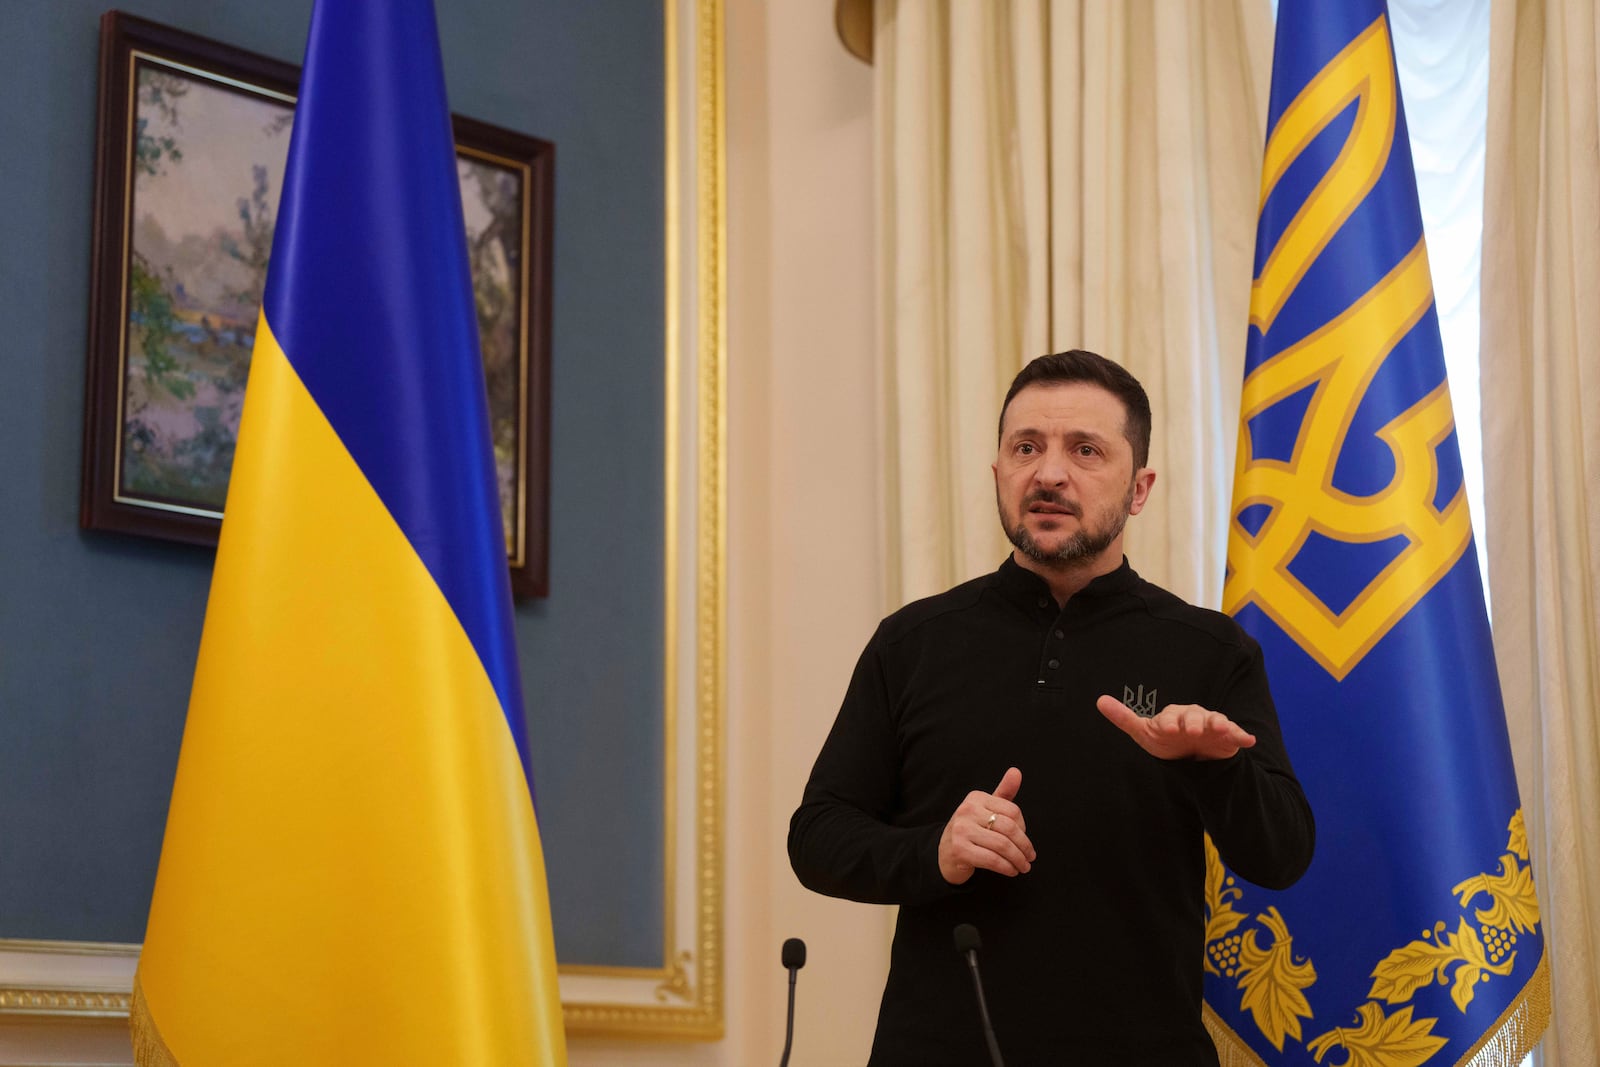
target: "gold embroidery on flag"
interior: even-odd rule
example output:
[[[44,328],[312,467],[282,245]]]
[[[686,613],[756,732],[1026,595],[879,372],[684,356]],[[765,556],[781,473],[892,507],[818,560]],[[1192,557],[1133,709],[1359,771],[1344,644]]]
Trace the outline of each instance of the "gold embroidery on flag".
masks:
[[[1506,1067],[1521,1063],[1537,1043],[1547,1026],[1551,1011],[1551,993],[1548,958],[1542,955],[1539,964],[1529,981],[1496,1021],[1466,1053],[1455,1060],[1456,1067]],[[1268,1067],[1260,1055],[1241,1038],[1209,1004],[1203,1004],[1202,1020],[1218,1052],[1220,1067]],[[1375,1060],[1363,1052],[1348,1050],[1347,1062],[1336,1067],[1391,1067],[1395,1061]],[[1406,1032],[1415,1040],[1425,1040],[1427,1036],[1416,1030],[1405,1030],[1397,1026],[1392,1036],[1397,1040]],[[1331,1048],[1334,1042],[1327,1042],[1316,1051],[1319,1056]]]
[[[1315,137],[1355,102],[1356,116],[1336,161],[1301,205],[1276,242],[1253,285],[1249,321],[1265,333],[1310,266],[1380,178],[1392,148],[1397,118],[1397,99],[1386,20],[1381,16],[1328,62],[1285,109],[1274,126],[1265,151],[1260,202],[1264,206],[1278,182]]]
[[[1231,905],[1244,895],[1226,871],[1208,834],[1204,841],[1206,861],[1206,949],[1203,968],[1209,973],[1237,980],[1241,995],[1241,1009],[1248,1011],[1263,1036],[1281,1052],[1286,1038],[1303,1041],[1301,1019],[1313,1016],[1304,990],[1316,981],[1316,973],[1310,959],[1294,959],[1293,940],[1285,921],[1275,906],[1254,917],[1256,925],[1237,933],[1232,932],[1247,919]],[[1259,938],[1263,929],[1272,939],[1264,945]]]
[[[1523,814],[1519,808],[1508,826],[1508,852],[1500,858],[1501,875],[1479,874],[1456,885],[1452,890],[1465,910],[1481,892],[1490,898],[1491,907],[1473,911],[1479,924],[1476,930],[1463,915],[1453,936],[1445,933],[1446,920],[1437,921],[1422,937],[1394,950],[1375,967],[1369,997],[1395,1004],[1409,1000],[1416,991],[1436,980],[1441,985],[1452,978],[1451,999],[1463,1014],[1474,998],[1476,986],[1493,975],[1508,976],[1515,965],[1517,935],[1532,932],[1539,925],[1539,908],[1529,868],[1518,861],[1527,858]]]
[[[1480,893],[1490,897],[1491,907],[1474,911],[1477,928],[1462,915],[1453,934],[1447,933],[1447,920],[1440,920],[1418,938],[1394,950],[1374,967],[1368,1002],[1358,1007],[1359,1028],[1336,1028],[1307,1043],[1319,1064],[1327,1051],[1337,1045],[1349,1053],[1348,1067],[1411,1067],[1425,1062],[1448,1041],[1431,1035],[1437,1017],[1413,1020],[1411,1005],[1386,1016],[1378,1000],[1393,1006],[1408,1002],[1419,990],[1433,983],[1451,983],[1451,1002],[1464,1014],[1474,999],[1477,986],[1495,976],[1510,976],[1515,965],[1518,933],[1530,933],[1539,925],[1539,912],[1530,870],[1519,862],[1528,859],[1523,813],[1518,808],[1508,825],[1507,853],[1500,858],[1501,875],[1479,874],[1452,888],[1465,910]],[[1536,1039],[1548,1014],[1548,977],[1543,957],[1533,979],[1468,1056],[1468,1060],[1490,1045],[1522,1049],[1511,1062],[1519,1060]]]
[[[1455,967],[1451,997],[1457,1008],[1464,1013],[1474,996],[1476,983],[1487,980],[1489,974],[1510,975],[1515,961],[1515,953],[1497,953],[1505,962],[1490,963],[1487,949],[1475,930],[1463,917],[1454,935],[1445,932],[1446,923],[1441,920],[1422,936],[1391,952],[1372,970],[1373,983],[1367,996],[1393,1005],[1406,1002],[1419,990],[1436,980],[1442,985],[1451,977],[1448,968]]]
[[[1464,492],[1459,488],[1441,509],[1434,506],[1440,474],[1434,451],[1455,429],[1444,382],[1377,432],[1394,456],[1395,472],[1388,486],[1370,496],[1355,496],[1333,488],[1332,476],[1356,412],[1382,362],[1434,304],[1425,246],[1420,239],[1406,257],[1352,305],[1254,370],[1245,381],[1223,609],[1230,614],[1254,602],[1336,679],[1342,679],[1460,558],[1471,538]],[[1267,144],[1261,195],[1263,206],[1292,164],[1321,132],[1355,104],[1354,120],[1337,157],[1279,236],[1253,284],[1250,321],[1265,334],[1316,259],[1376,184],[1390,157],[1398,115],[1387,22],[1382,16],[1333,58],[1283,111]],[[1290,567],[1313,534],[1358,546],[1404,538],[1406,547],[1337,611],[1294,575]],[[1308,388],[1315,388],[1288,461],[1254,457],[1248,420]],[[1267,518],[1253,534],[1241,523],[1240,513],[1257,505],[1267,508]]]
[[[1354,1026],[1334,1028],[1304,1042],[1319,1064],[1332,1048],[1343,1048],[1348,1059],[1338,1067],[1416,1067],[1429,1061],[1450,1039],[1432,1033],[1438,1017],[1414,1017],[1413,995],[1430,984],[1451,984],[1451,1000],[1465,1014],[1479,984],[1513,973],[1518,935],[1536,931],[1541,918],[1531,874],[1523,812],[1518,808],[1508,824],[1508,839],[1499,874],[1483,873],[1464,880],[1450,891],[1479,924],[1462,915],[1453,934],[1442,919],[1418,938],[1391,952],[1374,968],[1367,1002],[1357,1007]],[[1311,959],[1295,959],[1287,923],[1274,906],[1254,916],[1254,925],[1241,930],[1251,918],[1236,907],[1244,896],[1207,834],[1205,842],[1206,973],[1238,981],[1241,1011],[1248,1011],[1263,1036],[1281,1052],[1287,1037],[1303,1042],[1301,1020],[1314,1017],[1304,991],[1317,980]],[[1534,975],[1495,1024],[1458,1063],[1476,1063],[1485,1049],[1521,1051],[1505,1062],[1517,1062],[1537,1040],[1549,1013],[1548,962],[1542,957]],[[1216,1014],[1208,1011],[1206,1024],[1227,1062],[1262,1062]],[[1488,907],[1473,907],[1480,897],[1488,897]],[[1269,945],[1260,944],[1262,930],[1272,937]]]
[[[1348,1052],[1348,1058],[1341,1067],[1419,1067],[1447,1044],[1449,1039],[1432,1035],[1431,1030],[1437,1019],[1430,1018],[1413,1021],[1411,1007],[1407,1006],[1391,1015],[1385,1015],[1381,1007],[1369,1001],[1358,1008],[1359,1027],[1337,1028],[1312,1040],[1307,1046],[1319,1064],[1327,1051],[1336,1045]]]
[[[1332,486],[1333,473],[1353,418],[1383,360],[1433,303],[1425,248],[1422,241],[1363,298],[1328,325],[1259,366],[1244,383],[1223,610],[1231,615],[1254,602],[1330,674],[1341,681],[1377,642],[1451,569],[1470,543],[1471,531],[1464,491],[1460,486],[1441,510],[1434,505],[1440,474],[1435,448],[1452,434],[1455,424],[1444,382],[1376,432],[1395,458],[1389,485],[1369,496],[1354,496]],[[1312,533],[1351,544],[1369,544],[1403,536],[1407,545],[1339,611],[1333,610],[1289,569]],[[1311,385],[1316,388],[1288,461],[1254,457],[1248,420]],[[1239,520],[1241,511],[1264,504],[1270,514],[1253,534]]]

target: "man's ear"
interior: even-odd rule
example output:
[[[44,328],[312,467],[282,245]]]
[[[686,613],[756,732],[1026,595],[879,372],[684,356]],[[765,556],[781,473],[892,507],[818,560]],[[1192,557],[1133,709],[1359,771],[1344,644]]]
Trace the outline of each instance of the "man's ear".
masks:
[[[1132,496],[1129,506],[1129,516],[1140,514],[1147,501],[1156,478],[1156,472],[1150,468],[1140,468],[1134,475]]]

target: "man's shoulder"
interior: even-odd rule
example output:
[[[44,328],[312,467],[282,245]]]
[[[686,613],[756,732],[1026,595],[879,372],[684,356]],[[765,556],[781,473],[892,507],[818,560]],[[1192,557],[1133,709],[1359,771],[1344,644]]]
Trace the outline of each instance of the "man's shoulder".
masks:
[[[987,574],[962,583],[941,593],[911,601],[882,620],[878,630],[879,639],[895,643],[921,630],[928,625],[943,622],[959,622],[961,617],[983,605],[986,593],[993,584],[995,575]]]
[[[1139,577],[1130,590],[1131,595],[1137,599],[1153,620],[1172,626],[1181,633],[1189,633],[1230,649],[1246,649],[1253,644],[1252,640],[1235,619],[1219,611],[1194,605],[1162,587]]]

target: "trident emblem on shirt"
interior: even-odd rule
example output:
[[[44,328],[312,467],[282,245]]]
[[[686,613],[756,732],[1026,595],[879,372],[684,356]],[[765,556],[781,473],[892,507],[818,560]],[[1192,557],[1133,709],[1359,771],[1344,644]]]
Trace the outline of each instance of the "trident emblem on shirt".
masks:
[[[1152,687],[1147,696],[1142,684],[1135,690],[1124,685],[1123,703],[1138,714],[1147,718],[1155,716],[1157,712],[1156,706],[1157,690]]]

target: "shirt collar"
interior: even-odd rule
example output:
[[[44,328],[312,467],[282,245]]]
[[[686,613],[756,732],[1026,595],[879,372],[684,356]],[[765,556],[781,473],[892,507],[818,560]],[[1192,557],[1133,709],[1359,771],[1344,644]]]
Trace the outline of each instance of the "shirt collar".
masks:
[[[1008,555],[994,575],[995,584],[1006,598],[1031,614],[1042,608],[1047,609],[1053,616],[1059,610],[1050,591],[1048,584],[1043,578],[1017,564],[1013,556]],[[1071,599],[1070,604],[1076,604],[1081,600],[1097,600],[1127,592],[1137,584],[1139,579],[1124,555],[1118,568],[1092,580]]]

